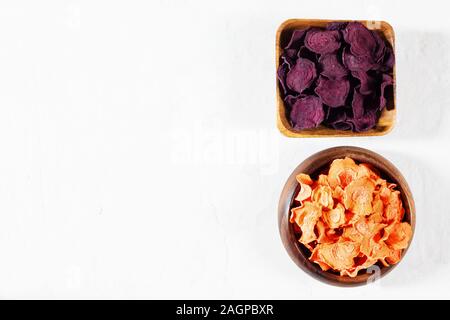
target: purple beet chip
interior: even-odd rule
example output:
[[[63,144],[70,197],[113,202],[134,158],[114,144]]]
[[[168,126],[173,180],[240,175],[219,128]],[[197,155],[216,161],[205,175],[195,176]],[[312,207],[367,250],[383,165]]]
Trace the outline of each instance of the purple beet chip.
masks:
[[[318,54],[315,53],[309,50],[306,46],[302,46],[298,51],[297,56],[299,58],[304,58],[313,61],[317,61],[318,59]]]
[[[327,126],[337,130],[353,130],[353,125],[352,123],[348,121],[347,111],[347,107],[339,107],[337,108],[330,108],[330,111],[328,116],[326,120],[325,118],[324,124]]]
[[[386,103],[385,92],[386,87],[390,85],[393,85],[393,78],[390,76],[386,74],[383,74],[382,78],[382,82],[380,88],[380,104],[379,109],[381,110],[386,107]]]
[[[382,60],[386,50],[386,46],[385,42],[379,34],[379,33],[374,30],[371,30],[371,32],[377,44],[376,48],[372,56],[373,60],[377,63],[380,63]]]
[[[295,61],[297,57],[298,50],[294,49],[286,49],[283,54],[281,58],[286,60],[287,59]]]
[[[342,131],[354,130],[354,126],[353,123],[352,123],[347,120],[343,121],[337,121],[332,124],[331,123],[331,127],[335,129],[336,130],[344,130]]]
[[[287,46],[286,45],[285,50],[292,49],[296,49],[298,50],[302,43],[304,37],[306,33],[309,28],[305,28],[307,29],[298,29],[293,31],[289,42]]]
[[[289,71],[295,64],[296,58],[292,58],[286,55],[282,55],[281,58],[282,64],[287,64]]]
[[[342,53],[342,57],[343,63],[346,68],[351,71],[365,71],[365,72],[373,68],[374,68],[375,64],[372,61],[370,57],[364,56],[356,56],[349,52],[348,48],[344,49]]]
[[[350,22],[343,31],[343,35],[344,39],[350,46],[350,50],[353,55],[358,56],[362,56],[373,57],[378,48],[378,44],[377,40],[372,32],[359,22]]]
[[[287,88],[285,84],[286,78],[287,72],[288,74],[289,67],[287,63],[284,63],[280,65],[277,71],[277,77],[278,79],[282,90],[285,95],[287,94]]]
[[[376,125],[378,118],[377,114],[375,110],[371,110],[371,111],[365,113],[363,117],[350,119],[349,120],[354,126],[354,130],[357,132],[361,132],[370,130],[371,129],[376,126]]]
[[[348,74],[348,70],[338,61],[338,57],[335,53],[331,53],[331,54],[322,55],[319,59],[319,64],[321,68],[321,75],[325,76],[330,79],[339,79],[343,78]]]
[[[313,52],[320,54],[324,54],[331,53],[336,51],[340,48],[341,44],[340,39],[340,35],[339,31],[335,30],[322,30],[312,29],[307,32],[305,38],[305,46]]]
[[[299,93],[302,93],[305,89],[309,87],[315,79],[317,75],[316,72],[315,64],[311,61],[307,59],[303,58],[298,58],[294,67],[287,73],[286,80],[286,84],[289,89]]]
[[[341,79],[337,80],[327,79],[323,77],[320,77],[317,83],[317,86],[314,92],[322,99],[323,103],[327,105],[332,108],[342,106],[344,105],[350,89],[350,85],[349,81],[345,79]]]
[[[358,91],[358,87],[357,86],[354,90],[353,94],[352,105],[353,117],[356,118],[360,118],[364,116],[365,109],[364,108],[364,96]]]
[[[374,78],[368,75],[367,72],[361,70],[351,71],[352,76],[360,81],[359,92],[364,95],[368,95],[372,93],[374,91],[375,85],[376,82]]]
[[[322,103],[319,97],[310,95],[301,97],[293,104],[292,109],[290,113],[290,118],[292,122],[294,129],[300,130],[305,129],[314,128],[318,126],[324,119],[324,112]]]
[[[387,71],[392,70],[395,62],[395,59],[393,51],[390,47],[386,47],[384,53],[381,63],[380,69],[383,71]]]
[[[295,95],[297,96],[291,95],[287,95],[284,99],[284,101],[289,108],[293,108],[292,107],[295,103],[300,97],[303,97],[303,95]]]
[[[341,30],[345,29],[348,23],[346,22],[331,22],[326,26],[326,30]]]

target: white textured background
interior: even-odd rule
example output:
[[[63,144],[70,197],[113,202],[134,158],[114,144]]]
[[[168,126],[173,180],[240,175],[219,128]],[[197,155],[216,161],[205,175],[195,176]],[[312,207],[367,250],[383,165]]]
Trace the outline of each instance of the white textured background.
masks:
[[[446,1],[212,1],[54,1],[1,1],[0,8],[0,298],[8,298],[312,298],[450,298],[450,209],[450,150],[450,21]],[[298,269],[286,254],[279,238],[276,220],[278,196],[287,177],[297,164],[317,150],[340,145],[354,145],[372,149],[394,162],[410,183],[417,204],[417,230],[412,246],[399,267],[375,285],[357,288],[335,288],[318,282]],[[275,128],[275,88],[274,43],[277,26],[287,18],[386,19],[396,30],[398,122],[393,132],[384,137],[366,138],[287,139]]]

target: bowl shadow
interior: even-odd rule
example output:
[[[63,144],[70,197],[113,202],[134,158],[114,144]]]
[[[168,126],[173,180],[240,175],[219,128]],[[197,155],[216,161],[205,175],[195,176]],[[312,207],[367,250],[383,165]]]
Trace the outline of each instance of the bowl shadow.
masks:
[[[450,51],[450,37],[443,33],[418,30],[408,30],[396,29],[396,88],[397,112],[397,122],[391,134],[396,137],[407,138],[425,138],[436,137],[446,125],[447,107],[450,103],[450,62],[450,56],[444,53]]]
[[[414,238],[409,248],[410,252],[402,261],[392,277],[387,281],[380,281],[381,286],[390,287],[407,286],[413,283],[425,281],[432,276],[440,273],[441,269],[447,268],[450,258],[450,251],[447,249],[450,245],[450,220],[448,217],[448,207],[443,199],[450,194],[450,187],[449,183],[442,179],[438,172],[428,165],[415,159],[407,158],[403,154],[388,152],[389,158],[398,163],[407,175],[405,175],[414,194],[422,196],[415,199],[417,213],[416,217],[418,222],[415,229]]]

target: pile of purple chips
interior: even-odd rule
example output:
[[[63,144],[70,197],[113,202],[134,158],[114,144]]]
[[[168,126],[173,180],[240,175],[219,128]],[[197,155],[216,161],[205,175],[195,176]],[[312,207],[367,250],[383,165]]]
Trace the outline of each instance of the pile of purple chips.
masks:
[[[313,128],[322,125],[339,130],[351,130],[357,132],[366,131],[376,126],[382,110],[386,107],[386,98],[388,91],[393,84],[392,72],[394,64],[394,52],[387,42],[375,31],[370,30],[358,22],[335,22],[329,24],[324,28],[311,28],[294,30],[289,42],[283,50],[277,74],[288,117],[293,128],[297,130]]]

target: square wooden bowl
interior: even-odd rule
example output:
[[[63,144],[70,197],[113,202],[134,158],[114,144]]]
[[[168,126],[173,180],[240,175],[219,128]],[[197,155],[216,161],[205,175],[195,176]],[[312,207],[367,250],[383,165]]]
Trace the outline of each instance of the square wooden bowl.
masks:
[[[383,110],[377,124],[373,129],[363,132],[358,132],[338,130],[326,127],[322,125],[314,129],[296,130],[292,127],[287,118],[285,106],[282,96],[278,79],[276,88],[277,96],[277,125],[281,133],[288,137],[295,137],[299,138],[312,137],[325,137],[364,136],[377,136],[384,135],[391,131],[395,124],[396,115],[395,94],[396,89],[395,64],[393,70],[393,76],[394,84],[391,88],[392,92],[387,94],[387,105]],[[324,27],[330,22],[346,22],[351,20],[331,20],[309,19],[289,19],[282,23],[278,29],[276,35],[276,70],[278,70],[283,49],[287,44],[292,31],[296,29],[301,29],[309,27]],[[391,25],[384,21],[352,20],[360,22],[369,29],[378,31],[382,37],[391,45],[395,53],[395,36],[394,31]]]

